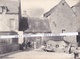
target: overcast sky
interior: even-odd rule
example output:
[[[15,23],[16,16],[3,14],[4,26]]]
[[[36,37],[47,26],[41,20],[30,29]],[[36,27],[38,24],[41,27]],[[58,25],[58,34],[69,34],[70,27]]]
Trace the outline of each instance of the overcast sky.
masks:
[[[61,0],[24,0],[20,1],[22,2],[22,11],[25,11],[23,10],[27,11],[27,14],[32,17],[41,17],[43,13],[47,12],[49,10],[59,3]],[[67,3],[71,6],[72,6],[79,2],[79,0],[66,0]]]

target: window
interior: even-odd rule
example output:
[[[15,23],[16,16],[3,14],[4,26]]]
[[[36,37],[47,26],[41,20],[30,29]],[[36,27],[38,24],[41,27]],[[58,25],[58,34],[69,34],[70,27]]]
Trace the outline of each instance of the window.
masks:
[[[2,6],[2,11],[4,15],[8,10],[6,6]]]
[[[65,30],[66,29],[62,29],[62,34]]]
[[[15,20],[16,19],[12,18],[10,20],[10,27],[11,29],[15,29]]]
[[[56,44],[56,48],[60,47],[59,46],[59,44]]]
[[[64,3],[61,4],[64,5]]]
[[[56,24],[53,20],[53,24],[56,28]]]

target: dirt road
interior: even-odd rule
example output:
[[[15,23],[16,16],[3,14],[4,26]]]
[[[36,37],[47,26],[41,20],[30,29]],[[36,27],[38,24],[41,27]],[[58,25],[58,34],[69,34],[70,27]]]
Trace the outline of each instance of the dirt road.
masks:
[[[49,52],[39,51],[34,50],[30,51],[23,51],[14,53],[7,55],[6,55],[1,58],[0,59],[73,59],[73,55],[72,55],[65,53],[59,53]]]

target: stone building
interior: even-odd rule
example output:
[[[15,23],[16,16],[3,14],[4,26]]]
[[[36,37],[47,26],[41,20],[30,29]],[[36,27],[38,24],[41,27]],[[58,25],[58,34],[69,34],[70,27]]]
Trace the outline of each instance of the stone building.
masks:
[[[7,0],[0,0],[0,35],[4,35],[2,36],[7,35],[5,36],[10,35],[17,35],[17,32],[15,32],[19,30],[19,23],[21,15],[20,4],[21,3],[17,0],[15,1]],[[0,36],[0,54],[8,52],[14,51],[19,49],[18,38],[1,38]]]
[[[71,7],[73,10],[77,18],[78,22],[77,22],[79,26],[80,24],[80,2],[77,3],[77,4]],[[80,25],[77,31],[80,32]]]
[[[19,29],[19,24],[20,14],[20,10],[19,7],[20,9],[19,1],[15,1],[5,0],[1,0],[0,3],[0,31],[11,31],[15,31]],[[4,29],[5,30],[3,30],[3,29]]]
[[[78,21],[77,24],[80,25],[80,0],[77,4],[71,7],[73,10],[76,16]],[[80,36],[77,36],[77,41],[80,47]],[[77,31],[78,32],[80,32],[80,26],[77,27],[79,27]],[[80,34],[79,33],[79,35],[80,35]]]
[[[48,18],[50,26],[51,32],[54,33],[59,33],[72,32],[78,32],[78,30],[80,26],[79,26],[77,17],[75,13],[71,7],[69,6],[65,0],[61,0],[58,5],[57,5],[51,9],[49,10],[51,11],[46,12],[44,15],[44,17]],[[64,37],[64,40],[68,41],[75,44],[77,43],[76,40],[77,42],[76,38],[78,37],[74,36],[67,36],[69,37]]]
[[[63,31],[66,32],[76,32],[77,30],[76,26],[77,28],[77,20],[76,16],[71,8],[66,2],[65,0],[61,0],[59,4],[52,8],[51,10],[44,14],[44,17],[47,17],[50,21],[50,26],[52,33],[62,33]]]

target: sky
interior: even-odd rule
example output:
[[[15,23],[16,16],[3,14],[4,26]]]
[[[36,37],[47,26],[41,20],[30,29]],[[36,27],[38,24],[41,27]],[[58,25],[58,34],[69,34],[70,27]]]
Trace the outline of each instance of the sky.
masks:
[[[62,0],[21,0],[22,10],[22,15],[24,10],[25,12],[26,10],[26,14],[31,17],[37,17],[35,18],[42,17],[43,14],[48,11],[60,2]],[[69,5],[70,7],[78,3],[80,1],[78,0],[66,0],[66,1]]]

